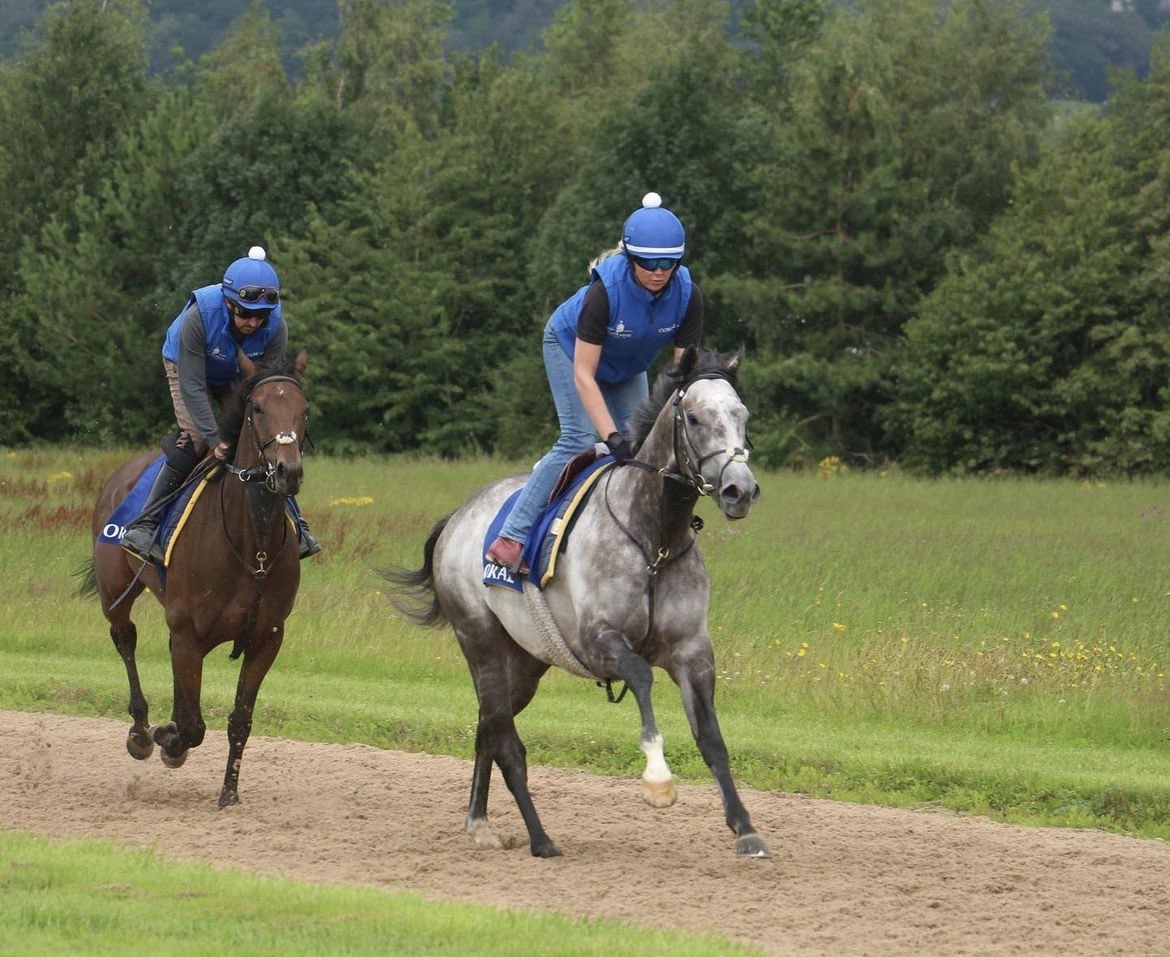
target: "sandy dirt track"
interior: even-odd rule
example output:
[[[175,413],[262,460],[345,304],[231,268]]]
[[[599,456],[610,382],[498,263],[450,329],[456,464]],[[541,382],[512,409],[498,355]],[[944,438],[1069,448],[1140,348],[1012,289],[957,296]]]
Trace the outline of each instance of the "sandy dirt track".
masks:
[[[59,837],[99,837],[134,846],[150,845],[167,858],[202,860],[305,880],[370,885],[499,906],[540,909],[718,933],[780,956],[1056,954],[1065,957],[1170,954],[1170,845],[1095,832],[1021,828],[953,816],[839,804],[791,795],[746,791],[743,798],[776,856],[771,860],[736,860],[713,785],[681,785],[678,805],[659,811],[641,804],[637,780],[614,780],[572,771],[533,768],[532,791],[547,829],[565,855],[549,862],[530,858],[521,820],[499,776],[493,781],[492,820],[507,850],[478,850],[461,830],[471,766],[455,758],[252,737],[241,772],[241,806],[221,811],[215,807],[227,753],[224,733],[212,731],[182,769],[167,770],[156,757],[139,764],[124,752],[126,722],[0,711],[0,827]]]

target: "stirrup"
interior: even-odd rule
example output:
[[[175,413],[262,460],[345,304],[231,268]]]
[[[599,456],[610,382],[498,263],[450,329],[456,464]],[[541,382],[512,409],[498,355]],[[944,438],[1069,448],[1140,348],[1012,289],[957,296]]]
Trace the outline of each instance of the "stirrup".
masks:
[[[485,554],[485,560],[505,568],[514,574],[526,574],[530,571],[527,563],[523,561],[524,545],[509,538],[500,535],[493,541]]]
[[[128,541],[127,536],[138,529],[127,528],[120,541],[121,547],[134,557],[144,562],[162,567],[165,560],[165,554],[159,541],[157,527],[151,534],[150,544],[144,548],[138,543],[132,540]]]

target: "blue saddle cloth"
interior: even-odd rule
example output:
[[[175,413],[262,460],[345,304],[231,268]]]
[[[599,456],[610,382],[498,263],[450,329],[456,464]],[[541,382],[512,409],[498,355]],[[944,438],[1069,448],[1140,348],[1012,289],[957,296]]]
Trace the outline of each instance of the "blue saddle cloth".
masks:
[[[126,528],[141,512],[153,483],[166,459],[165,455],[161,455],[150,463],[127,495],[111,514],[98,537],[99,542],[119,545]],[[159,537],[162,549],[169,560],[169,543],[181,528],[183,519],[192,500],[205,485],[219,476],[223,467],[213,464],[200,475],[197,469],[195,480],[189,480],[160,512]],[[300,541],[302,526],[299,509],[294,499],[290,498],[286,501],[289,518]]]
[[[154,481],[166,460],[165,455],[161,455],[149,464],[126,496],[113,511],[104,526],[98,538],[101,543],[119,545],[125,529],[141,512]],[[165,511],[162,517],[165,522],[166,516]],[[166,511],[170,510],[172,506],[168,506]]]
[[[582,505],[588,498],[601,474],[614,464],[613,456],[604,456],[589,464],[571,476],[567,482],[562,479],[552,499],[534,522],[526,543],[523,558],[529,567],[528,580],[541,589],[553,578],[557,555],[564,551],[569,534]],[[484,558],[483,581],[485,585],[509,587],[519,592],[523,590],[523,577],[515,576],[506,568]],[[515,492],[507,498],[489,525],[483,546],[484,554],[498,535],[522,490]]]

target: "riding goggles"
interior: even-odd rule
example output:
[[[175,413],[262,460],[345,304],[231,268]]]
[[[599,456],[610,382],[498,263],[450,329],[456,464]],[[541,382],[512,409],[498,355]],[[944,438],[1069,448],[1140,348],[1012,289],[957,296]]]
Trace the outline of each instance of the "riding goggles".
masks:
[[[630,256],[634,263],[644,270],[652,272],[660,270],[669,271],[675,268],[679,263],[679,259],[667,258],[660,258],[648,259],[635,256]]]
[[[274,305],[280,301],[280,292],[277,288],[266,286],[251,286],[244,286],[237,290],[237,295],[242,302],[253,303],[261,301]]]

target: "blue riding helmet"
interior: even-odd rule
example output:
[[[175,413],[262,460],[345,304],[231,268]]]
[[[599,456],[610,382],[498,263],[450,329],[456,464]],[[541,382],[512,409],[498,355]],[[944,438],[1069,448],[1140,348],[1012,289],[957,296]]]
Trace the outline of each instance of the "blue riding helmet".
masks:
[[[642,207],[631,214],[624,225],[622,237],[622,248],[627,254],[638,257],[681,259],[685,251],[685,229],[676,215],[661,205],[661,197],[656,192],[649,192],[643,198]]]
[[[222,282],[222,287],[225,298],[247,310],[271,310],[280,303],[280,282],[276,272],[266,261],[266,253],[262,246],[252,246],[247,257],[236,260],[226,268]]]

